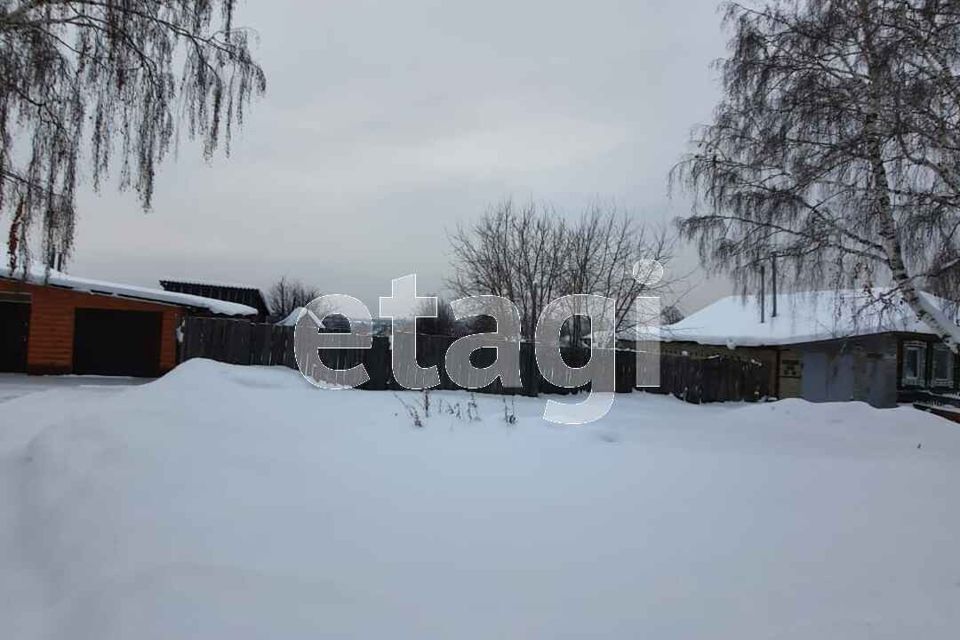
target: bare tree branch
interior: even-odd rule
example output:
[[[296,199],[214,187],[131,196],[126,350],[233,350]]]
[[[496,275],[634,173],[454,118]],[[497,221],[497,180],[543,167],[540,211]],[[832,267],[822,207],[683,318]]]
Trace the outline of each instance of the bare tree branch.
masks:
[[[653,320],[636,318],[634,302],[641,296],[662,297],[670,296],[681,279],[673,276],[653,282],[646,273],[633,274],[634,265],[643,260],[656,261],[669,268],[677,240],[666,228],[647,228],[616,209],[594,206],[587,209],[575,223],[568,224],[548,206],[531,203],[520,208],[508,201],[492,209],[469,229],[460,228],[450,236],[455,274],[447,284],[458,296],[497,295],[513,300],[520,311],[523,337],[533,339],[538,318],[547,305],[561,297],[574,294],[593,294],[613,299],[617,331],[629,328],[636,323]],[[587,328],[575,317],[571,327],[572,340],[579,341]],[[576,317],[581,310],[573,308],[568,311]]]
[[[189,137],[201,140],[208,158],[224,141],[228,152],[233,125],[240,124],[250,99],[266,90],[266,76],[250,54],[248,30],[233,28],[234,0],[0,0],[0,211],[13,214],[7,241],[11,268],[30,260],[31,233],[40,231],[42,259],[50,266],[53,256],[68,257],[72,248],[76,212],[75,198],[82,152],[90,151],[90,180],[97,189],[110,168],[119,162],[120,189],[134,188],[144,209],[151,206],[156,172],[178,134],[177,120],[184,118]]]
[[[697,241],[703,261],[710,268],[727,269],[746,290],[760,284],[758,266],[776,256],[792,284],[798,287],[870,287],[888,282],[921,319],[953,346],[960,340],[960,330],[930,306],[918,286],[942,281],[960,261],[957,239],[960,212],[960,1],[950,0],[770,0],[757,7],[725,3],[725,22],[733,32],[728,57],[719,63],[725,90],[712,122],[694,133],[695,150],[674,169],[670,180],[697,196],[693,214],[679,222],[683,236]]]

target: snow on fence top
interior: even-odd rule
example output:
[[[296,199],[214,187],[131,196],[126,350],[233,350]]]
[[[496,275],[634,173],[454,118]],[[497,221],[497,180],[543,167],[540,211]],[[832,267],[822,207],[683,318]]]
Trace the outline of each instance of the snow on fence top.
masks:
[[[659,328],[659,339],[666,342],[682,341],[721,346],[768,346],[794,344],[890,332],[903,332],[935,335],[928,327],[920,321],[898,293],[887,289],[820,291],[778,294],[777,299],[777,316],[772,318],[774,297],[770,294],[765,297],[765,318],[761,323],[761,308],[759,296],[732,296],[724,298],[677,323]],[[926,293],[920,294],[956,323],[957,314],[956,305]]]
[[[67,288],[75,291],[114,296],[176,305],[206,310],[214,314],[228,316],[255,316],[259,311],[246,305],[197,296],[136,286],[75,277],[56,270],[46,270],[43,266],[36,263],[31,264],[28,269],[19,268],[15,270],[10,269],[8,261],[4,259],[0,265],[0,278],[24,280],[29,283]],[[0,251],[0,258],[4,257]]]

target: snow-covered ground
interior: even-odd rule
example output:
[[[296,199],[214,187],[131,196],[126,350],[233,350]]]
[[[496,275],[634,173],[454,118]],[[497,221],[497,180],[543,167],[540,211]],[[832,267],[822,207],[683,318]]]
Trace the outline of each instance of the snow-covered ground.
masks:
[[[0,402],[6,401],[27,395],[46,391],[70,389],[79,387],[81,392],[110,392],[124,387],[145,384],[149,379],[139,378],[88,376],[29,376],[25,374],[18,374],[0,373]]]
[[[506,423],[502,398],[477,395],[479,422],[467,419],[468,393],[431,393],[431,416],[414,428],[404,406],[420,402],[420,395],[316,390],[285,369],[241,368],[194,360],[153,384],[103,392],[74,387],[29,394],[0,404],[0,635],[12,639],[483,638],[955,638],[960,631],[960,426],[908,408],[878,411],[862,404],[814,405],[795,400],[771,404],[697,407],[650,395],[620,396],[604,421],[583,427],[557,427],[539,419],[544,400],[516,399],[517,424]]]

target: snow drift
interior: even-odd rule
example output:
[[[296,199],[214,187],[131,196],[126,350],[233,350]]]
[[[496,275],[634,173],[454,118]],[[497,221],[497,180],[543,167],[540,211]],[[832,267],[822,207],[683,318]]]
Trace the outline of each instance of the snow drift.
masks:
[[[403,403],[425,414],[420,394],[316,390],[286,369],[244,368],[193,360],[154,384],[92,395],[73,389],[39,393],[0,404],[0,615],[9,638],[97,639],[222,638],[692,638],[953,638],[960,627],[960,512],[955,505],[960,479],[960,428],[912,409],[879,411],[862,404],[813,405],[797,400],[763,405],[698,407],[643,393],[619,397],[605,420],[586,427],[558,427],[541,421],[543,400],[516,398],[516,424],[504,420],[515,408],[500,397],[476,396],[478,421],[465,418],[468,393],[434,393],[423,428],[414,428]]]

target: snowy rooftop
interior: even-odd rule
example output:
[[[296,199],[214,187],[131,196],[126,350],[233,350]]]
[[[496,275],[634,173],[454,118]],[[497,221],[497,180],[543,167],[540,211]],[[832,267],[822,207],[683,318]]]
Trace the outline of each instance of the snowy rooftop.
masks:
[[[303,307],[297,307],[283,319],[275,324],[278,326],[289,327],[295,327],[302,313],[303,313],[307,310]]]
[[[204,297],[130,285],[80,278],[55,270],[46,271],[41,264],[31,264],[25,275],[23,268],[11,271],[4,252],[0,250],[0,279],[19,279],[35,284],[43,284],[71,289],[76,291],[150,301],[207,310],[217,315],[234,316],[256,315],[259,311],[246,305],[223,301]]]
[[[898,294],[878,289],[873,291],[857,290],[786,293],[777,296],[777,317],[771,317],[774,299],[772,295],[765,296],[765,321],[761,322],[760,296],[730,296],[716,302],[675,324],[660,327],[660,336],[663,341],[688,341],[706,345],[745,346],[784,345],[890,332],[906,332],[933,335],[932,331],[920,321]],[[922,293],[926,300],[956,322],[956,310],[951,311],[947,302],[926,293]]]

